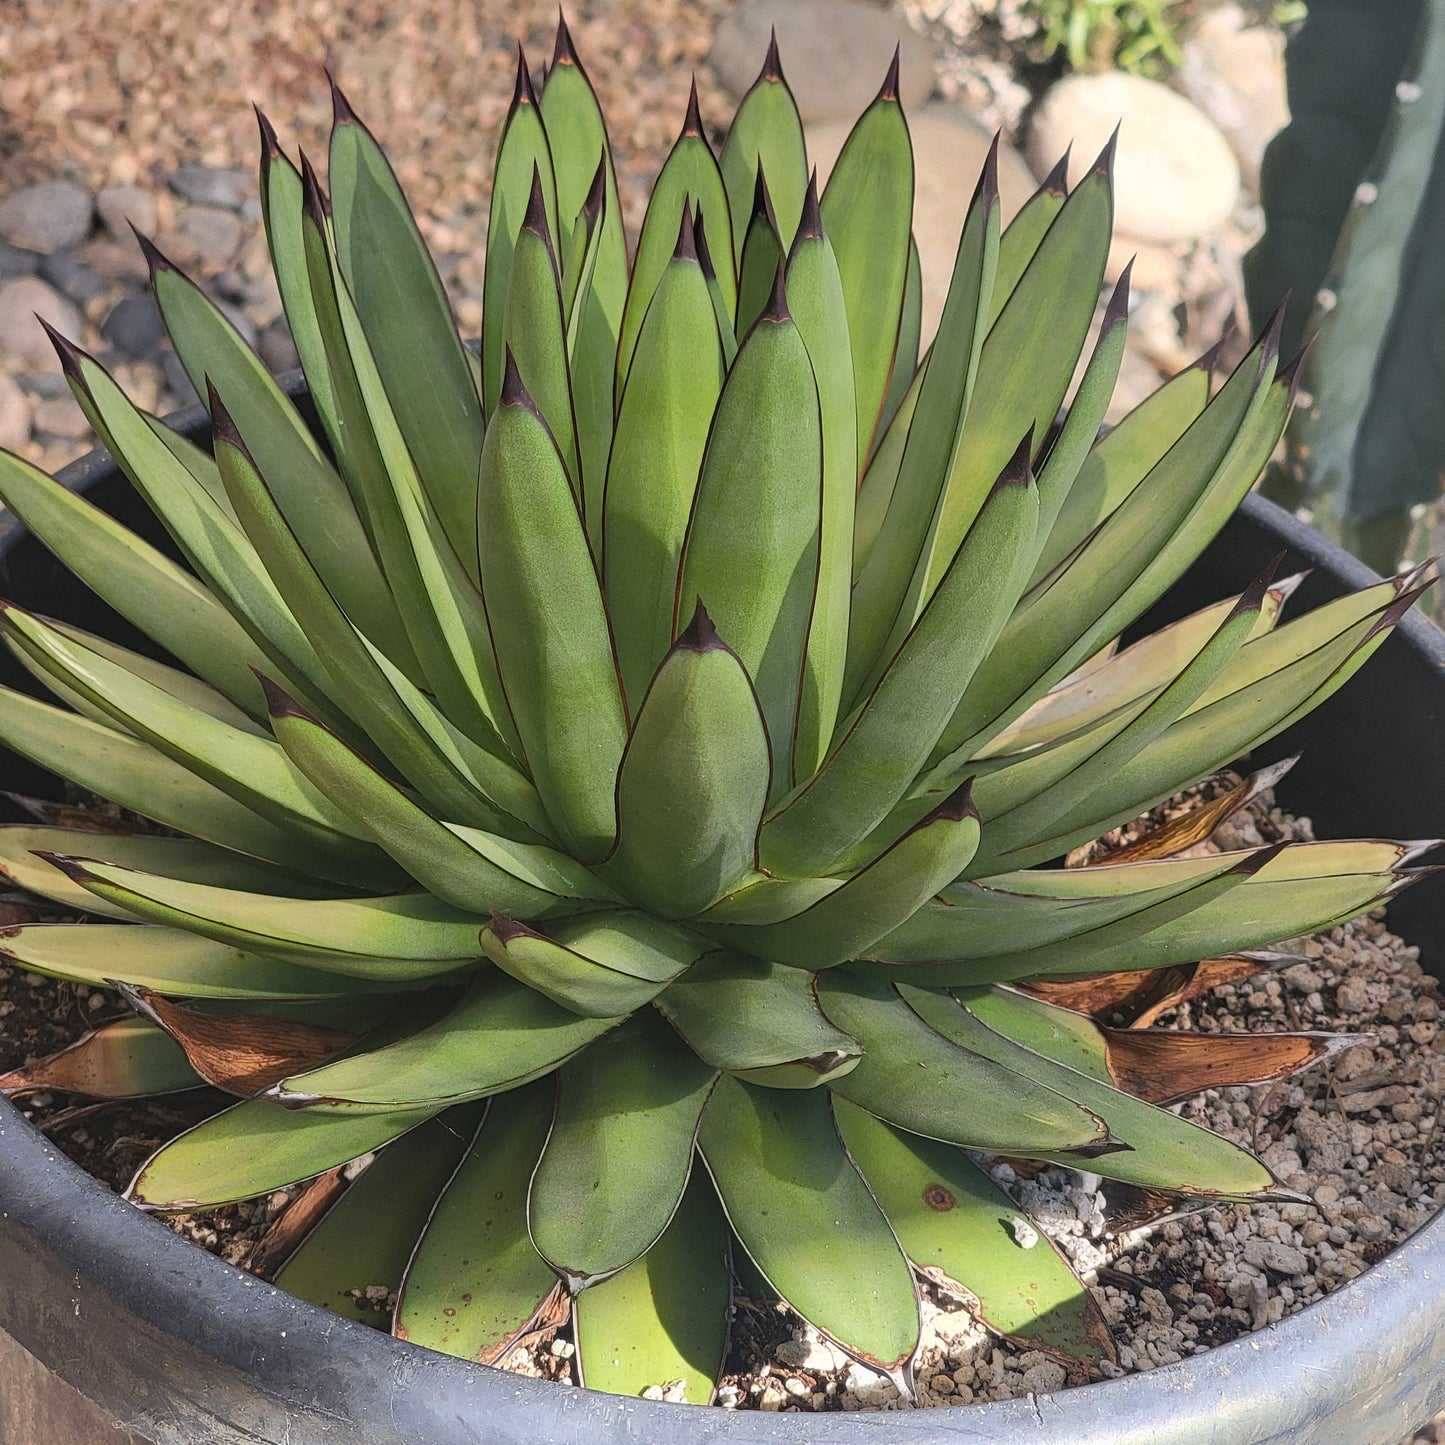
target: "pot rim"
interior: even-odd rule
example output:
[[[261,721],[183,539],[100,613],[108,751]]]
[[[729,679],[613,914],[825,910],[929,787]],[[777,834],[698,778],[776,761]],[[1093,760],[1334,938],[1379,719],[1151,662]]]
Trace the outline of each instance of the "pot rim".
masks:
[[[902,1412],[768,1415],[631,1400],[514,1375],[433,1353],[302,1301],[192,1245],[100,1185],[0,1100],[0,1280],[0,1327],[123,1422],[164,1442],[290,1441],[292,1445],[346,1439],[392,1445],[551,1441],[579,1445],[612,1435],[638,1441],[817,1442],[1016,1440],[1085,1445],[1233,1440],[1390,1442],[1445,1404],[1445,1290],[1445,1214],[1440,1214],[1357,1280],[1276,1325],[1153,1371],[1008,1401]],[[1276,506],[1252,494],[1240,510],[1248,521],[1351,588],[1376,579],[1367,567]],[[1416,613],[1400,626],[1405,644],[1437,675],[1445,678],[1445,635]],[[62,471],[60,481],[83,494],[114,474],[116,464],[100,449]],[[1395,1432],[1378,1436],[1340,1422],[1368,1406]],[[0,562],[25,531],[17,517],[0,516]],[[209,428],[207,411],[198,405],[169,420],[190,433]],[[305,390],[295,373],[283,382],[294,396]],[[126,1352],[125,1334],[146,1346]]]

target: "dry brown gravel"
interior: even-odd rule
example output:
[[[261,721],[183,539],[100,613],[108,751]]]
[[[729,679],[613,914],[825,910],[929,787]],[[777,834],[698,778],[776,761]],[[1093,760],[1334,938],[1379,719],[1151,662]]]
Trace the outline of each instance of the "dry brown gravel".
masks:
[[[243,0],[237,4],[199,7],[137,0],[0,0],[0,196],[26,183],[68,173],[93,188],[135,183],[163,190],[167,176],[183,163],[252,169],[257,157],[252,101],[271,115],[286,142],[322,157],[331,113],[322,67],[331,67],[361,116],[386,143],[431,242],[444,251],[482,242],[494,138],[513,92],[516,41],[523,40],[533,67],[549,58],[558,8],[551,0],[407,0]],[[680,125],[694,69],[708,124],[721,124],[732,108],[703,64],[716,20],[732,0],[584,0],[566,7],[577,49],[603,99],[634,225],[642,190],[626,182],[655,172]]]

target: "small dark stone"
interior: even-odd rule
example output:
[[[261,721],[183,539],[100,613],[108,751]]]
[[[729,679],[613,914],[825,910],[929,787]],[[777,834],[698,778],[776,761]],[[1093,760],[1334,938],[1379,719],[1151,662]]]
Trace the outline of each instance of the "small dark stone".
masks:
[[[108,288],[106,280],[78,259],[72,250],[55,251],[44,259],[40,267],[40,275],[76,303],[82,305],[105,295]]]
[[[47,399],[68,394],[69,386],[63,373],[58,370],[26,372],[19,374],[16,379],[27,394],[38,399]]]
[[[154,355],[165,335],[162,319],[154,300],[148,296],[124,298],[111,310],[101,327],[101,335],[117,348],[133,357],[142,358]]]
[[[239,209],[253,189],[253,177],[244,170],[221,169],[197,165],[187,165],[179,168],[170,178],[170,187],[176,194],[193,203],[233,210]]]

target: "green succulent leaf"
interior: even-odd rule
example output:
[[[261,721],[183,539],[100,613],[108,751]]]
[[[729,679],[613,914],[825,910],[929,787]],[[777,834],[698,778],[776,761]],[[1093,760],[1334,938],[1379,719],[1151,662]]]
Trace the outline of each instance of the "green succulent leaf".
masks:
[[[657,1017],[640,1013],[558,1070],[556,1108],[551,1129],[530,1186],[528,1221],[534,1246],[574,1294],[614,1275],[645,1255],[661,1238],[680,1205],[690,1175],[699,1119],[718,1075]]]
[[[732,221],[732,242],[735,255],[743,257],[758,174],[767,174],[777,233],[785,251],[792,243],[803,210],[808,174],[803,126],[794,97],[784,77],[776,46],[771,44],[759,76],[741,102],[731,124],[719,160]]]
[[[720,950],[703,957],[656,999],[656,1007],[702,1060],[748,1082],[775,1088],[814,1088],[842,1076],[855,1066],[863,1053],[860,1043],[830,1022],[819,1007],[811,975],[802,970]]]
[[[854,127],[832,171],[820,202],[823,228],[833,243],[846,300],[855,385],[858,456],[870,456],[890,385],[902,327],[904,296],[909,265],[914,179],[912,147],[898,96],[896,62],[878,95]]]
[[[987,315],[987,326],[991,328],[1005,305],[1018,287],[1020,280],[1061,210],[1068,195],[1067,182],[1068,160],[1067,154],[1019,210],[1002,232],[995,283]]]
[[[481,402],[437,272],[386,156],[333,83],[335,118],[329,148],[329,174],[336,253],[399,428],[448,537],[461,558],[472,556],[475,519],[475,480],[484,434]]]
[[[663,272],[642,325],[637,351],[621,395],[602,516],[603,560],[607,606],[614,630],[619,665],[628,698],[640,700],[654,671],[675,638],[677,570],[712,420],[724,380],[726,365],[708,284],[697,258],[692,223],[685,211],[676,251]]]
[[[1087,1158],[1110,1142],[1105,1121],[1064,1094],[950,1041],[900,1000],[900,993],[890,984],[837,971],[818,977],[818,1001],[828,1017],[860,1042],[865,1052],[856,1069],[829,1084],[835,1094],[910,1132],[961,1146],[990,1151],[1014,1150],[1022,1154],[1076,1152]],[[978,1107],[981,1097],[992,1101],[988,1110]]]
[[[617,845],[607,867],[631,896],[660,916],[684,918],[701,912],[753,872],[759,830],[769,790],[771,767],[767,732],[755,690],[740,660],[718,635],[700,602],[693,620],[664,659],[639,710],[617,780]]]
[[[835,1098],[834,1112],[841,1136],[910,1259],[923,1271],[955,1283],[978,1303],[972,1307],[983,1324],[1025,1348],[1040,1349],[1068,1363],[1096,1370],[1102,1361],[1116,1362],[1118,1354],[1101,1310],[1052,1240],[1038,1232],[1027,1247],[1013,1226],[1021,1217],[1016,1203],[960,1150],[898,1131],[848,1102]]]
[[[695,1172],[663,1235],[647,1252],[620,1273],[587,1289],[572,1304],[579,1379],[589,1388],[636,1398],[652,1385],[681,1385],[682,1398],[692,1404],[707,1404],[724,1359],[731,1293],[726,1222],[710,1181],[699,1170]]]
[[[280,1287],[335,1313],[364,1323],[385,1324],[386,1317],[378,1314],[367,1291],[375,1287],[399,1291],[406,1267],[433,1207],[475,1134],[480,1106],[465,1106],[430,1120],[386,1146],[307,1233],[273,1279]]]
[[[58,1090],[100,1099],[127,1099],[199,1088],[203,1084],[184,1053],[165,1031],[145,1019],[132,1017],[114,1020],[88,1032],[64,1048],[0,1076],[0,1096],[14,1097],[42,1090]]]
[[[319,1106],[321,1114],[384,1113],[421,1108],[434,1112],[444,1107],[509,1091],[542,1077],[615,1026],[619,1020],[580,1017],[496,970],[483,970],[459,1002],[438,1021],[369,1050],[283,1080],[270,1094],[291,1106]]]
[[[739,253],[739,291],[735,329],[739,337],[743,338],[767,306],[778,270],[786,260],[786,244],[781,236],[763,170],[759,168],[750,211],[744,243]]]
[[[619,393],[630,372],[645,316],[675,245],[677,219],[685,205],[706,218],[713,243],[711,259],[718,292],[728,322],[723,329],[731,333],[735,324],[738,288],[737,269],[731,240],[732,224],[724,179],[703,130],[694,83],[682,130],[659,174],[650,199],[638,243],[618,346],[616,380]]]
[[[818,575],[822,484],[822,436],[817,387],[805,344],[787,309],[781,270],[767,308],[744,340],[724,385],[702,467],[679,570],[677,593],[678,621],[703,603],[755,683],[774,758],[789,757],[796,724],[805,650]],[[788,769],[780,765],[774,769],[773,792],[785,790]]]
[[[510,372],[483,451],[479,503],[479,544],[489,626],[503,685],[522,740],[526,760],[543,803],[564,843],[583,862],[595,862],[610,850],[615,833],[614,790],[626,735],[626,714],[606,610],[582,521],[556,444],[513,367]]]
[[[487,1363],[496,1363],[538,1317],[553,1285],[553,1274],[530,1243],[526,1221],[528,1183],[546,1135],[551,1109],[551,1089],[536,1083],[493,1104],[438,1201],[405,1271],[393,1326],[396,1336],[441,1352]]]
[[[615,1019],[643,1006],[683,972],[707,947],[703,942],[644,913],[603,913],[552,926],[551,937],[496,913],[481,934],[481,947],[487,957],[506,973],[566,1009],[589,1018]]]
[[[264,1098],[238,1103],[182,1133],[144,1162],[125,1194],[128,1199],[143,1208],[158,1211],[212,1207],[263,1194],[312,1177],[381,1147],[426,1120],[435,1110],[358,1115],[295,1112]]]

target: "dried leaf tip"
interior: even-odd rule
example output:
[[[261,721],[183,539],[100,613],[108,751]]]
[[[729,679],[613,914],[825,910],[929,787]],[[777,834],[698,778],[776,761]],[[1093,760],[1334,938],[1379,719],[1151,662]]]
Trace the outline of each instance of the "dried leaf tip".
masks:
[[[560,66],[572,66],[581,68],[563,10],[559,8],[551,65],[554,70]]]
[[[673,261],[698,261],[694,216],[690,198],[685,198],[682,209],[679,230],[672,257]]]
[[[896,46],[882,85],[875,99],[874,104],[882,102],[898,103],[900,96],[901,41]]]
[[[33,855],[56,868],[74,881],[78,882],[93,875],[85,865],[92,860],[45,850],[33,850]]]
[[[781,260],[776,268],[769,300],[759,317],[759,322],[781,323],[791,321],[791,315],[787,304],[784,265]]]
[[[347,124],[358,123],[357,117],[328,66],[324,72],[329,86],[333,110],[333,127],[339,127]]]
[[[775,25],[770,30],[770,37],[767,50],[757,83],[786,83],[782,68]]]
[[[518,107],[525,104],[535,106],[538,102],[523,47],[519,42],[517,49],[517,69],[514,92],[509,113],[514,113]]]
[[[673,644],[674,649],[702,653],[723,649],[725,645],[719,635],[703,602],[699,597],[690,622]]]
[[[972,797],[972,790],[975,779],[972,775],[961,783],[929,816],[929,821],[961,821],[967,818],[979,819],[979,814]]]
[[[696,75],[692,77],[688,103],[681,135],[702,137],[703,131]]]

